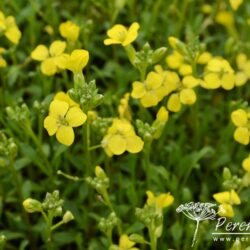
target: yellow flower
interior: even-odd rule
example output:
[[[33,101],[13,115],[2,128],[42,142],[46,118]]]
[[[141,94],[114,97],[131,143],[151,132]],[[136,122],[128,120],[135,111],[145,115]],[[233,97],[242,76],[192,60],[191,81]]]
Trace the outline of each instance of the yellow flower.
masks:
[[[232,14],[228,11],[220,11],[216,16],[216,22],[226,27],[227,28],[231,28],[234,24],[234,18]]]
[[[234,139],[238,142],[244,145],[250,144],[249,143],[249,138],[248,119],[248,114],[245,110],[241,109],[239,109],[234,111],[233,111],[231,115],[231,119],[235,126],[237,127],[234,133]]]
[[[58,40],[56,40],[50,45],[49,49],[44,45],[38,45],[31,53],[31,58],[38,61],[41,61],[41,70],[43,74],[48,75],[53,75],[59,71],[61,69],[65,69],[65,63],[66,55],[67,54],[63,53],[66,47],[66,43],[62,41]]]
[[[243,169],[248,172],[250,173],[250,155],[248,155],[248,157],[243,160],[242,165]]]
[[[233,217],[234,215],[232,205],[239,205],[241,202],[240,198],[236,192],[232,189],[231,188],[231,192],[227,191],[214,194],[213,197],[218,203],[222,204],[219,209],[219,212],[218,212],[220,216]]]
[[[156,120],[158,120],[158,121],[166,123],[168,121],[169,115],[169,114],[165,107],[161,107],[158,111],[157,113]]]
[[[21,33],[17,25],[16,26],[15,18],[12,16],[5,17],[5,15],[0,10],[0,33],[4,32],[3,33],[9,41],[10,40],[13,43],[17,45],[21,37]]]
[[[204,82],[200,85],[203,87],[207,89],[215,89],[221,87],[227,90],[229,90],[233,88],[235,83],[235,77],[234,72],[230,65],[225,59],[219,58],[213,58],[208,62],[204,79]]]
[[[69,41],[74,42],[78,39],[80,30],[79,26],[78,26],[74,23],[70,21],[66,21],[66,22],[60,24],[59,29],[59,31],[62,37],[66,38]]]
[[[86,50],[80,49],[76,49],[70,54],[72,55],[68,55],[67,58],[66,68],[73,72],[74,73],[81,72],[83,69],[87,64],[89,60],[89,52]]]
[[[133,246],[136,244],[136,243],[130,240],[128,236],[129,235],[124,234],[122,235],[121,236],[119,240],[119,243],[118,250],[140,250],[137,248]]]
[[[239,7],[243,2],[243,0],[229,0],[231,6],[233,10],[237,10]]]
[[[137,136],[132,125],[131,126],[130,122],[124,119],[114,119],[112,124],[110,128],[108,129],[107,134],[103,139],[102,141],[102,145],[105,150],[105,151],[110,157],[113,155],[120,155],[127,151],[131,153],[137,153],[141,151],[143,147],[144,143],[139,136]]]
[[[193,88],[199,85],[201,81],[200,79],[196,78],[191,75],[183,77],[182,82],[181,82],[177,93],[175,93],[171,94],[168,100],[167,105],[168,110],[172,111],[173,112],[178,112],[181,108],[182,104],[187,105],[191,105],[195,103],[197,99],[197,97],[195,91],[194,92]]]
[[[141,104],[146,108],[150,107],[155,106],[167,95],[174,90],[175,90],[179,79],[178,75],[174,72],[167,71],[159,72],[155,72],[151,71],[147,76],[145,81],[141,82],[137,81],[133,82],[133,89],[131,95],[132,97],[136,99],[140,99]]]
[[[140,27],[138,23],[136,22],[135,22],[128,28],[120,24],[117,24],[107,31],[107,34],[109,38],[105,39],[104,42],[105,45],[117,44],[121,44],[122,46],[126,46],[130,44],[137,38],[138,34],[138,30]]]
[[[67,146],[69,146],[73,143],[74,139],[74,132],[72,128],[72,127],[76,127],[80,126],[85,122],[87,117],[80,108],[75,106],[71,107],[69,105],[67,102],[57,100],[53,100],[50,105],[49,111],[49,115],[45,118],[44,122],[44,126],[50,136],[56,134],[56,137],[59,142]]]
[[[161,212],[166,207],[170,206],[174,201],[174,197],[169,193],[163,193],[156,197],[152,191],[148,191],[146,192],[147,196],[147,204],[150,206],[155,206],[158,211]]]

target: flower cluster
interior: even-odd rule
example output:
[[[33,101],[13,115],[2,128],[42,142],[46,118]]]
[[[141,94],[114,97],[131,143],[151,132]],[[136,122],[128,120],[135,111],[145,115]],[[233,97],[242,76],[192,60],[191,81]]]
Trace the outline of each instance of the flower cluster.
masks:
[[[240,198],[236,192],[232,189],[229,191],[227,191],[214,194],[213,197],[217,202],[221,204],[219,208],[218,213],[220,216],[233,217],[234,215],[233,205],[239,205],[241,202]]]
[[[61,36],[66,39],[68,43],[64,42],[66,41],[57,40],[52,43],[49,48],[42,44],[38,45],[31,53],[31,58],[37,61],[41,61],[41,72],[44,74],[49,76],[61,71],[67,69],[75,73],[80,72],[87,64],[89,59],[89,55],[88,51],[81,49],[75,49],[70,53],[66,53],[67,45],[72,45],[69,43],[75,42],[79,36],[80,28],[75,24],[70,21],[61,24],[59,28]]]
[[[59,142],[69,147],[74,141],[75,136],[74,135],[73,127],[77,127],[82,125],[86,121],[87,117],[86,115],[72,99],[64,93],[61,92],[55,95],[54,99],[51,103],[49,109],[49,115],[45,118],[44,122],[44,126],[50,136],[56,134],[56,137]]]
[[[105,151],[110,157],[113,155],[120,155],[127,151],[131,153],[137,153],[141,151],[143,147],[144,143],[139,136],[137,136],[132,125],[131,124],[128,120],[115,118],[113,121],[112,125],[108,129],[107,133],[103,139],[102,141],[102,145]]]

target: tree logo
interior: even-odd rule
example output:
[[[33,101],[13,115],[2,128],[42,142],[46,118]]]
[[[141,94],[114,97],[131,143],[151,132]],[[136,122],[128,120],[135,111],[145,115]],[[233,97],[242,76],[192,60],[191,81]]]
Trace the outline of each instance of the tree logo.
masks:
[[[179,213],[182,212],[186,216],[192,220],[195,220],[196,222],[196,227],[193,238],[192,242],[192,246],[193,248],[197,237],[198,230],[200,221],[207,220],[214,220],[216,217],[216,211],[211,207],[217,206],[216,204],[210,203],[206,203],[196,202],[198,203],[193,202],[189,202],[189,203],[182,204],[175,210]]]

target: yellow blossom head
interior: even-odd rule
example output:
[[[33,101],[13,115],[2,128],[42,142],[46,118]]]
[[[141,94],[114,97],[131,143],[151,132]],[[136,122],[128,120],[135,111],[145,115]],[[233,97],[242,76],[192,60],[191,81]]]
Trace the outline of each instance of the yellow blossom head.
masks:
[[[241,202],[240,198],[236,192],[234,191],[236,190],[231,189],[230,192],[228,191],[217,193],[213,195],[213,198],[218,202],[221,204],[225,204],[224,203],[232,205],[239,205]]]
[[[68,56],[67,60],[67,64],[66,68],[73,72],[73,73],[77,73],[82,71],[83,69],[87,64],[89,60],[89,52],[86,50],[81,49],[77,49],[73,51],[70,56]]]
[[[174,201],[174,197],[169,193],[165,193],[158,195],[160,196],[155,196],[153,192],[152,191],[148,191],[146,192],[147,196],[147,204],[150,206],[156,206],[156,209],[161,212],[164,208],[170,206]]]
[[[117,24],[107,31],[107,34],[109,38],[105,39],[104,42],[105,45],[117,44],[121,44],[122,46],[126,46],[130,44],[137,38],[138,34],[139,24],[136,22],[135,22],[128,28],[120,24]]]
[[[16,24],[15,19],[13,16],[9,16],[5,17],[4,13],[0,11],[0,32],[4,32],[3,33],[9,41],[10,41],[15,44],[18,44],[21,37],[21,32]]]
[[[234,18],[232,14],[228,11],[221,11],[217,14],[216,18],[216,22],[226,27],[227,28],[231,28],[234,24]]]
[[[44,126],[50,136],[56,134],[56,137],[59,142],[67,146],[69,146],[73,143],[74,139],[74,134],[73,127],[77,127],[80,126],[86,121],[87,117],[80,108],[75,106],[71,107],[70,108],[69,103],[63,101],[55,100],[51,102],[49,110],[49,115],[45,118],[44,122]]]
[[[224,203],[220,205],[218,211],[218,215],[222,217],[230,217],[228,218],[234,217],[234,211],[232,205],[225,203]]]
[[[128,120],[122,119],[114,119],[112,124],[110,128],[108,129],[107,134],[102,140],[102,144],[106,152],[109,156],[116,155],[120,155],[127,151],[131,153],[137,153],[141,151],[143,147],[144,143],[140,137],[136,135],[136,134],[133,127]]]
[[[63,37],[69,41],[74,42],[78,39],[80,30],[79,26],[78,26],[74,23],[70,21],[66,21],[66,22],[60,24],[59,29],[59,31],[62,37]]]

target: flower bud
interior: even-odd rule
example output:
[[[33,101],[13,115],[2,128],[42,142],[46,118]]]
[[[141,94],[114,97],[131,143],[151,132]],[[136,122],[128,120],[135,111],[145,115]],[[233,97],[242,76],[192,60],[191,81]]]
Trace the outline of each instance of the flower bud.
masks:
[[[152,64],[155,64],[161,60],[165,54],[167,50],[167,49],[166,47],[162,47],[157,49],[153,52],[153,53],[151,57]]]
[[[64,223],[68,223],[70,221],[74,219],[74,218],[73,214],[69,211],[66,211],[64,215],[62,220],[63,220]]]
[[[30,213],[37,212],[41,212],[42,210],[41,203],[37,200],[29,198],[23,201],[23,206],[26,211],[26,212]]]

